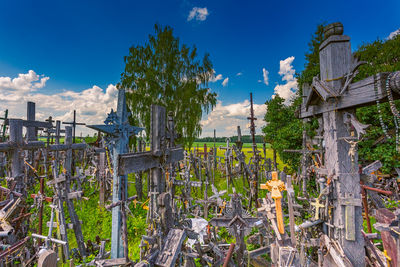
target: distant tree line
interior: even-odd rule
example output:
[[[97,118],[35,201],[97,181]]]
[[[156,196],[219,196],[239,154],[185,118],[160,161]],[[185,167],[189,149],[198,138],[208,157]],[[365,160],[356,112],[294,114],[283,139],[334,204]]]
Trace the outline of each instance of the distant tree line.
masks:
[[[214,142],[214,138],[212,137],[204,137],[202,138],[198,138],[194,141],[197,142]],[[241,138],[242,142],[245,143],[252,143],[252,139],[250,135],[243,135]],[[256,135],[255,138],[256,143],[263,143],[264,141],[264,137],[261,135]],[[218,142],[226,142],[227,137],[216,137],[215,141]],[[231,136],[233,137],[229,137],[231,142],[236,142],[238,138],[238,136]]]

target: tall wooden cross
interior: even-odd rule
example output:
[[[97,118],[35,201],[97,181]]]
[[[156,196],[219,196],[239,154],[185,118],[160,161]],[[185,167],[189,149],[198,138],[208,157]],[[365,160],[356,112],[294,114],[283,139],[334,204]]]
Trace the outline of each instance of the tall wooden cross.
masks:
[[[252,139],[252,150],[253,154],[254,170],[251,180],[250,186],[251,198],[249,202],[249,209],[251,209],[252,204],[253,200],[257,209],[259,205],[257,201],[258,201],[258,169],[259,157],[257,148],[257,144],[255,138],[256,133],[255,129],[256,127],[254,122],[258,119],[254,116],[253,99],[252,93],[250,93],[250,117],[246,118],[251,121],[250,122],[250,132]]]
[[[177,146],[167,145],[166,140],[171,141],[171,138],[167,139],[166,128],[166,109],[160,106],[152,105],[151,108],[151,125],[150,129],[151,149],[150,151],[135,153],[126,153],[118,155],[118,162],[113,166],[119,166],[116,168],[119,175],[125,176],[130,173],[136,173],[140,171],[145,171],[150,170],[150,193],[150,200],[148,222],[150,226],[154,223],[159,212],[159,206],[157,202],[159,196],[166,191],[166,182],[163,171],[170,164],[176,163],[183,160],[183,148]],[[168,235],[168,227],[166,231],[162,231],[160,244],[164,242],[164,237]],[[169,137],[174,136],[172,129],[170,129]],[[161,230],[158,225],[154,231]],[[171,203],[163,203],[169,205]]]
[[[73,113],[73,121],[71,122],[63,122],[63,124],[65,124],[72,125],[73,131],[73,143],[75,143],[76,131],[76,126],[79,125],[85,125],[85,123],[78,123],[76,120],[76,110],[74,110]]]
[[[325,149],[325,167],[329,172],[335,184],[334,188],[336,197],[334,201],[333,218],[334,223],[333,234],[343,248],[345,254],[350,260],[354,266],[365,266],[365,258],[364,240],[361,233],[363,220],[362,216],[360,186],[360,177],[358,171],[352,168],[352,159],[349,155],[350,145],[342,139],[351,136],[344,122],[345,111],[353,115],[356,107],[371,105],[375,104],[377,100],[383,101],[391,90],[400,93],[400,72],[391,73],[392,77],[385,86],[389,73],[380,73],[357,82],[351,83],[361,63],[353,57],[350,44],[350,37],[343,35],[343,27],[339,22],[326,26],[325,31],[325,40],[319,47],[320,67],[320,78],[314,77],[311,87],[303,86],[304,97],[300,112],[300,118],[308,118],[316,116],[323,116]],[[357,151],[352,157],[354,162],[358,161]]]
[[[141,128],[129,125],[128,118],[128,114],[126,106],[125,91],[123,88],[118,91],[118,97],[117,112],[111,111],[104,122],[104,125],[86,125],[90,128],[112,136],[113,140],[111,143],[112,148],[113,168],[114,168],[113,175],[113,187],[112,198],[113,204],[121,200],[121,191],[127,192],[127,175],[119,172],[120,166],[118,161],[120,155],[128,152],[129,138],[132,134],[137,134],[143,129]],[[112,209],[112,225],[111,248],[111,259],[124,258],[124,253],[121,235],[121,227],[122,223],[121,218],[120,207],[116,206]],[[126,187],[123,191],[121,187],[122,183]],[[126,195],[124,199],[128,199]]]

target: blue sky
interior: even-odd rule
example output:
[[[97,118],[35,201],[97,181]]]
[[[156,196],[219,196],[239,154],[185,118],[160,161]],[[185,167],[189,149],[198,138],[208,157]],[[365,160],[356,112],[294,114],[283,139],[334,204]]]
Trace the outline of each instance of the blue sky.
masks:
[[[240,121],[241,112],[232,109],[243,109],[252,90],[259,111],[257,115],[262,116],[262,104],[273,95],[277,84],[284,85],[289,82],[281,80],[287,74],[302,70],[304,63],[304,54],[308,48],[307,44],[318,23],[340,21],[344,24],[345,34],[350,36],[353,50],[363,43],[386,38],[400,27],[400,1],[389,0],[382,4],[372,1],[228,1],[221,0],[209,1],[42,1],[2,1],[0,10],[0,90],[9,91],[3,83],[18,78],[20,74],[26,74],[21,79],[31,84],[16,99],[22,106],[2,100],[0,110],[10,107],[12,115],[25,114],[24,107],[28,96],[34,100],[49,102],[45,95],[58,96],[60,101],[67,98],[66,106],[78,109],[82,119],[90,122],[98,117],[88,119],[84,115],[105,113],[105,105],[113,105],[112,96],[116,95],[113,86],[118,82],[124,67],[123,57],[128,54],[129,46],[145,43],[149,33],[154,33],[154,24],[169,25],[184,44],[196,45],[201,56],[209,52],[217,75],[222,74],[222,79],[210,84],[211,89],[218,93],[221,102],[215,118],[229,119],[229,114]],[[102,107],[98,110],[94,107],[81,108],[84,102],[76,99],[90,95]],[[53,107],[56,116],[66,120],[72,113]],[[38,117],[51,115],[42,103],[37,103]],[[211,128],[218,127],[209,122],[203,134],[211,133]],[[263,67],[268,74],[268,85],[264,82]],[[230,131],[226,126],[221,126],[219,132]],[[221,83],[228,77],[224,87]],[[28,74],[31,69],[36,75]],[[43,82],[35,87],[31,85]]]

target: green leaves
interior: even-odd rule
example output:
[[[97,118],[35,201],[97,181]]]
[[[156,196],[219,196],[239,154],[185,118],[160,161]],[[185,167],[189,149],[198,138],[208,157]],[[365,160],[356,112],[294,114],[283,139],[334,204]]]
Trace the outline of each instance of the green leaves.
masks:
[[[137,125],[144,126],[149,134],[150,126],[150,105],[155,104],[165,106],[168,112],[173,112],[177,131],[184,136],[179,141],[191,146],[196,137],[201,134],[201,127],[200,122],[203,112],[208,113],[216,104],[216,93],[211,92],[207,85],[213,74],[213,67],[209,55],[205,54],[202,60],[198,60],[196,47],[191,48],[179,42],[179,38],[174,37],[172,28],[155,25],[155,35],[150,35],[147,43],[143,46],[132,46],[129,50],[129,55],[124,57],[125,65],[125,71],[121,75],[121,80],[117,87],[122,88],[127,88],[127,103],[131,111],[131,121]]]
[[[301,148],[302,140],[302,121],[296,118],[294,114],[295,114],[296,105],[294,104],[287,106],[284,103],[284,99],[277,95],[266,103],[267,109],[264,119],[266,121],[267,125],[262,129],[265,135],[266,142],[270,143],[273,149],[274,149],[278,152],[281,159],[284,163],[288,164],[291,169],[294,170],[298,164],[300,155],[291,153],[285,153],[284,149],[296,149]]]
[[[387,126],[388,132],[392,137],[391,139],[384,139],[384,133],[379,118],[379,113],[376,105],[360,108],[356,112],[357,117],[362,123],[372,125],[367,129],[367,133],[364,137],[363,141],[359,143],[359,159],[366,161],[371,161],[380,160],[383,164],[382,171],[386,173],[393,171],[394,167],[400,167],[399,161],[400,155],[396,150],[395,137],[395,129],[394,116],[391,111],[388,103],[383,103],[381,100],[380,109],[383,123]],[[368,62],[368,64],[362,65],[359,69],[359,73],[354,80],[361,80],[369,76],[382,72],[390,72],[400,70],[400,35],[394,38],[386,41],[378,40],[370,44],[364,44],[355,52],[355,56],[360,60]],[[398,109],[400,106],[398,101],[394,101]],[[382,142],[375,142],[380,139]]]

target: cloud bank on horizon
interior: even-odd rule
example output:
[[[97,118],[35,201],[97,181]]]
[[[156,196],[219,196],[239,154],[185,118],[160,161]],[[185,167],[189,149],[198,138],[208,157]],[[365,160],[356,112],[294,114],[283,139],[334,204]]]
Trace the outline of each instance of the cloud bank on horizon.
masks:
[[[43,121],[51,115],[55,120],[66,121],[71,121],[73,116],[73,109],[77,112],[78,121],[88,124],[101,124],[104,120],[112,108],[116,110],[117,100],[117,94],[118,90],[115,85],[110,84],[104,89],[94,85],[90,88],[85,89],[80,92],[68,90],[61,90],[55,93],[50,94],[46,88],[46,82],[51,78],[44,75],[40,75],[30,69],[27,73],[18,74],[16,78],[8,77],[0,77],[0,111],[7,109],[9,110],[9,117],[18,118],[25,118],[26,114],[26,102],[31,101],[36,103],[36,119]],[[202,136],[212,136],[215,128],[218,136],[231,136],[236,134],[236,130],[238,125],[242,127],[242,134],[249,134],[247,117],[250,115],[250,103],[247,99],[242,102],[236,103],[232,103],[224,105],[220,99],[213,111],[203,117],[201,123],[203,127]],[[294,75],[295,71],[292,65],[294,57],[290,57],[280,61],[279,73],[282,77],[283,84],[277,84],[274,89],[275,94],[278,94],[285,99],[286,104],[290,103],[297,90],[297,81]],[[265,123],[263,120],[266,110],[265,104],[254,104],[255,116],[259,119],[256,121],[257,133],[261,133],[261,128]],[[214,76],[212,82],[222,81],[223,87],[229,87],[229,77],[224,79],[222,73]],[[81,131],[84,135],[94,132],[86,127],[80,127],[77,131],[78,135]],[[264,67],[263,72],[264,83],[267,85],[268,81],[268,72]]]
[[[80,92],[76,92],[68,90],[62,90],[56,93],[51,94],[47,94],[45,89],[46,83],[50,78],[43,75],[38,75],[34,70],[29,70],[28,73],[20,74],[16,78],[6,77],[0,77],[0,111],[8,109],[10,118],[26,118],[26,103],[29,101],[36,103],[36,120],[44,121],[51,115],[54,120],[67,121],[72,121],[73,117],[73,110],[77,111],[77,120],[89,124],[102,124],[111,108],[116,108],[118,90],[115,85],[110,84],[105,90],[95,85]],[[85,135],[94,131],[82,126],[77,129],[77,135],[81,132]]]

